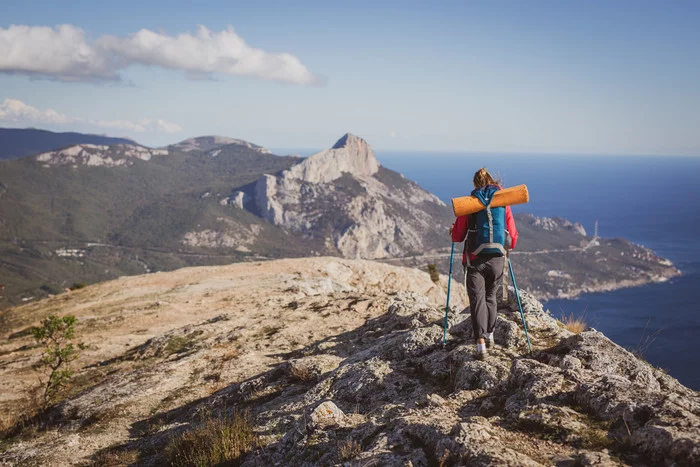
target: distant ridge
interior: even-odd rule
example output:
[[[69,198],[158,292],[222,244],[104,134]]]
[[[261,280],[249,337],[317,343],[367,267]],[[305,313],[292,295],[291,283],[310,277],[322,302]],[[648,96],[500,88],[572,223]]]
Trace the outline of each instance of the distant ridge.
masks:
[[[190,138],[168,147],[185,152],[198,151],[208,152],[206,151],[213,151],[211,155],[215,157],[221,152],[218,149],[228,145],[239,145],[259,152],[265,154],[270,154],[270,151],[260,146],[247,141],[223,136],[210,135],[208,136],[203,136]]]
[[[0,128],[0,160],[10,160],[79,144],[107,145],[120,144],[139,144],[130,139],[110,137],[98,135],[77,133],[73,132],[57,133],[45,130],[31,129],[16,129]]]

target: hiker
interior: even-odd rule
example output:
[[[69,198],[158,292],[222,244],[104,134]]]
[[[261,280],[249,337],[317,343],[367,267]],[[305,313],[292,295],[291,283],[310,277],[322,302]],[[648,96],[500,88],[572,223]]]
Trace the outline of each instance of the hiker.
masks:
[[[474,214],[458,217],[451,228],[452,242],[465,242],[462,262],[465,270],[465,283],[469,299],[472,323],[477,347],[476,358],[482,360],[486,358],[486,350],[494,345],[493,333],[497,317],[497,290],[503,279],[507,250],[514,248],[517,242],[518,234],[510,207],[488,208],[495,192],[501,189],[500,185],[485,168],[481,168],[474,174],[473,181],[474,189],[470,195],[477,197],[487,208]]]

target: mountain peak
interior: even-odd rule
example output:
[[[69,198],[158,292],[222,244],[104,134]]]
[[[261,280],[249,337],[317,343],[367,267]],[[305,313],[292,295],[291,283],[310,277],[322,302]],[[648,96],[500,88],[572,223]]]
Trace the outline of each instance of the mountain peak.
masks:
[[[359,145],[369,146],[367,142],[363,139],[357,136],[350,133],[347,133],[339,139],[334,145],[331,149],[337,149],[350,146],[361,146]]]
[[[337,141],[332,148],[324,150],[312,155],[299,164],[288,170],[291,177],[314,183],[327,183],[339,178],[345,173],[349,173],[355,176],[365,177],[374,175],[379,169],[379,164],[369,144],[360,137],[347,133]]]

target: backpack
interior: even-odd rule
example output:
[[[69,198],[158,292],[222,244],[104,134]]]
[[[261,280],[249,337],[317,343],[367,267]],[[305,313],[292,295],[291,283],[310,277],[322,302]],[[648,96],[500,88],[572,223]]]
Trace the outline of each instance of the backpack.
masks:
[[[489,185],[472,191],[471,195],[476,197],[484,204],[485,208],[478,212],[469,216],[469,226],[467,236],[467,250],[477,256],[482,254],[484,255],[501,256],[506,255],[506,248],[510,242],[509,236],[506,229],[506,224],[505,207],[490,207],[494,195],[500,188],[494,185]]]

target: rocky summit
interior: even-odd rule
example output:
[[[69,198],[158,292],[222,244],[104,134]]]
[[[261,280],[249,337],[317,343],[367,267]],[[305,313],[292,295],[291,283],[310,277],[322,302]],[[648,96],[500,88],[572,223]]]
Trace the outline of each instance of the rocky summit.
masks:
[[[221,136],[201,136],[199,137],[190,138],[169,146],[173,150],[177,150],[185,152],[201,151],[208,152],[214,157],[220,154],[222,146],[232,145],[236,145],[257,151],[264,154],[271,153],[267,149],[244,140]]]
[[[700,395],[590,328],[574,333],[548,314],[539,302],[525,292],[521,296],[534,351],[529,354],[513,291],[500,305],[494,343],[485,362],[474,359],[472,329],[462,286],[454,284],[447,345],[442,346],[445,278],[435,285],[425,272],[366,261],[322,257],[196,268],[123,278],[13,309],[0,348],[0,402],[6,437],[0,444],[0,463],[70,465],[190,465],[184,460],[228,440],[238,448],[207,460],[247,466],[385,465],[392,466],[471,465],[697,465],[700,461]],[[42,355],[25,330],[50,312],[78,316],[76,339],[83,343],[72,385],[42,417],[13,425],[11,415],[25,409],[37,378],[32,366]]]
[[[320,241],[327,251],[337,252],[346,257],[357,258],[381,258],[406,255],[436,248],[439,239],[444,239],[449,219],[445,204],[434,195],[396,173],[381,167],[367,141],[347,133],[331,148],[315,154],[277,175],[265,174],[253,184],[233,194],[231,199],[236,206],[250,210],[273,224]]]

